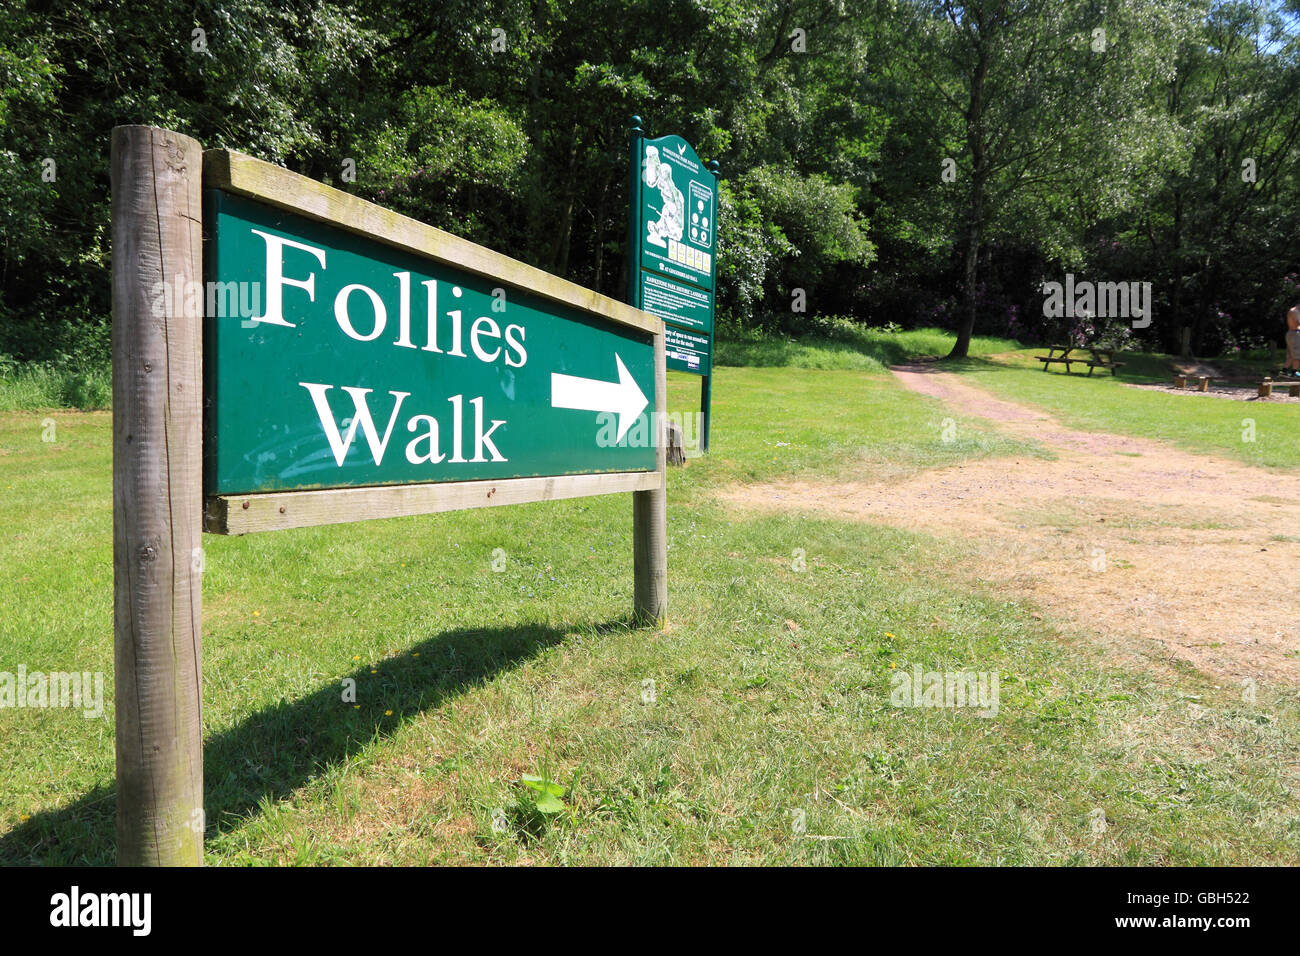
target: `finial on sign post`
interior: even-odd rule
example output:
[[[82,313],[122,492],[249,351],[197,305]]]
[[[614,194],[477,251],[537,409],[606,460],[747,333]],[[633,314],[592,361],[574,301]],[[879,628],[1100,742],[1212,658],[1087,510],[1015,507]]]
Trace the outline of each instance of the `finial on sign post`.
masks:
[[[631,131],[634,133],[641,133],[642,118],[636,115],[631,116]]]
[[[720,176],[720,163],[716,160],[711,160],[706,164],[706,168],[718,179]]]

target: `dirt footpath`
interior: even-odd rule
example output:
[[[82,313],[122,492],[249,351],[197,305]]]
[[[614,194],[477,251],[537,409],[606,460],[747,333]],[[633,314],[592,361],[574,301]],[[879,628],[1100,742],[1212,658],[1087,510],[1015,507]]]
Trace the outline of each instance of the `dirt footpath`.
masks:
[[[1046,413],[1000,399],[949,374],[918,364],[891,370],[906,388],[940,399],[965,415],[986,418],[1007,432],[1033,439],[1055,450],[1059,460],[992,460],[925,472],[902,482],[831,484],[796,481],[731,488],[722,498],[739,506],[810,510],[971,540],[982,556],[970,576],[1037,602],[1047,614],[1106,645],[1119,658],[1176,658],[1226,680],[1300,683],[1300,477],[1186,452],[1155,441],[1068,429]]]

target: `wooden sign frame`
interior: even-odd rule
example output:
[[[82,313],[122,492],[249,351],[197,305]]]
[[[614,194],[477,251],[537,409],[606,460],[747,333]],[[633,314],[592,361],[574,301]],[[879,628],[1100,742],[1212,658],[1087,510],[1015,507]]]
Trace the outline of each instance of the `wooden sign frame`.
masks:
[[[634,620],[641,625],[661,626],[666,617],[666,382],[664,323],[648,313],[280,167],[228,150],[203,151],[196,139],[150,126],[120,126],[112,133],[113,470],[118,863],[122,865],[199,865],[204,836],[201,713],[201,533],[236,534],[621,492],[633,493]],[[184,301],[167,302],[164,316],[155,314],[158,287],[203,282],[202,189],[217,188],[313,219],[567,306],[595,319],[650,334],[654,341],[655,411],[652,422],[656,470],[203,496],[203,316],[186,314]]]

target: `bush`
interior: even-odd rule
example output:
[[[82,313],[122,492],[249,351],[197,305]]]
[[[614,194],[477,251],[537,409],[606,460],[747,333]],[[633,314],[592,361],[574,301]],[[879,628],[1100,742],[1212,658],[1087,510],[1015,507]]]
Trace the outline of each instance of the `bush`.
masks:
[[[721,327],[733,332],[751,325],[770,328],[781,312],[790,313],[794,290],[800,289],[805,302],[834,303],[843,297],[839,268],[846,267],[853,276],[875,260],[875,247],[868,238],[868,224],[858,211],[855,189],[847,184],[838,184],[819,174],[805,176],[790,168],[762,166],[750,170],[733,183],[723,181],[720,189],[717,309]]]
[[[74,408],[82,410],[105,409],[111,407],[112,389],[110,368],[107,363],[79,360],[63,353],[53,360],[41,362],[20,362],[0,352],[0,411],[35,410],[50,408]]]

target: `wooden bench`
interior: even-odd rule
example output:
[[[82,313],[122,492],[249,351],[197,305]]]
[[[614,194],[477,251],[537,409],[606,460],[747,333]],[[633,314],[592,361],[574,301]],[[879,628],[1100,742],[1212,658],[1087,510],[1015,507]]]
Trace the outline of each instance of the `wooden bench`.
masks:
[[[1049,346],[1049,354],[1045,356],[1035,356],[1035,360],[1043,362],[1045,373],[1053,363],[1064,363],[1068,375],[1072,364],[1087,365],[1089,377],[1096,368],[1110,369],[1113,375],[1117,375],[1117,369],[1127,363],[1115,361],[1113,351],[1090,346]],[[1086,352],[1088,356],[1080,355],[1072,355],[1073,352]]]
[[[1117,369],[1128,363],[1111,360],[1102,360],[1100,361],[1090,361],[1086,363],[1089,369],[1089,377],[1094,369],[1098,367],[1111,370],[1113,376],[1117,374]]]
[[[1071,363],[1081,363],[1085,360],[1078,358],[1053,357],[1051,356],[1045,357],[1039,356],[1035,359],[1044,363],[1044,371],[1047,371],[1049,365],[1053,363],[1065,363],[1068,374]]]
[[[1045,356],[1036,356],[1035,359],[1044,363],[1044,369],[1045,373],[1051,364],[1058,363],[1064,363],[1068,374],[1072,363],[1082,363],[1087,360],[1081,357],[1071,357],[1071,353],[1075,347],[1059,346],[1049,346],[1049,354]]]
[[[1300,397],[1300,381],[1294,380],[1288,380],[1275,382],[1267,376],[1258,387],[1258,398],[1267,398],[1271,397],[1274,386],[1280,387],[1284,386],[1288,388],[1289,397]]]

